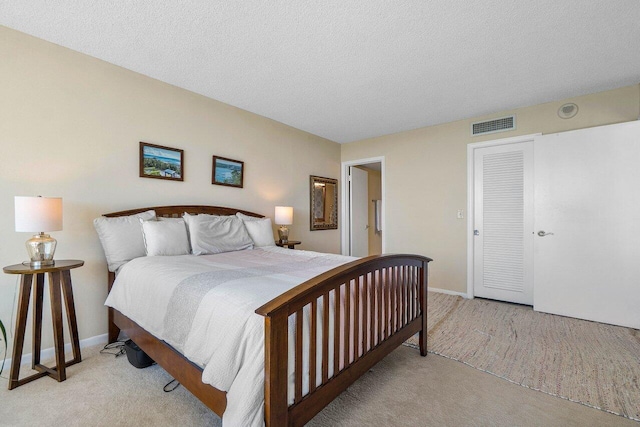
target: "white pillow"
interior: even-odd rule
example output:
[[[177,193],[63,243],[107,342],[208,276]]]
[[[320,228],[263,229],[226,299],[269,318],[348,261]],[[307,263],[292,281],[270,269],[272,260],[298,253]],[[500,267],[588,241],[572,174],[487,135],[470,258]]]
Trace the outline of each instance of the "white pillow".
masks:
[[[260,218],[248,216],[238,212],[236,215],[242,219],[250,237],[253,241],[255,247],[275,246],[275,241],[273,233],[272,223],[270,218]]]
[[[258,221],[263,219],[265,218],[256,217],[247,215],[237,211],[236,216],[244,221]]]
[[[146,253],[140,220],[151,220],[155,219],[155,210],[151,210],[130,216],[106,218],[108,217],[101,217],[94,219],[94,226],[99,236],[107,261],[109,271],[114,272],[121,266],[127,262],[135,258],[145,256]]]
[[[181,218],[161,218],[161,221],[145,221],[141,220],[144,240],[147,256],[167,256],[184,255],[190,253],[190,248],[185,221]]]
[[[211,254],[249,249],[253,249],[253,243],[242,220],[234,216],[217,216],[204,214],[198,215],[191,215],[186,213],[182,216],[186,221],[189,233],[192,252],[195,255]]]

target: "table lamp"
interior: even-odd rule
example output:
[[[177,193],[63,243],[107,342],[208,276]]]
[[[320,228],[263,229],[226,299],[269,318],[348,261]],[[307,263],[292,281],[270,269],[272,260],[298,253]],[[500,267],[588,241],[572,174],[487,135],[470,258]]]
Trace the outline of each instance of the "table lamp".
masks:
[[[293,208],[285,206],[275,206],[275,224],[280,225],[278,229],[279,243],[287,243],[288,239],[289,231],[287,225],[291,225],[293,221]]]
[[[57,231],[62,230],[62,198],[36,197],[27,197],[15,196],[15,232],[33,232],[40,233],[35,235],[25,243],[31,261],[23,263],[34,268],[39,268],[54,265],[53,258],[57,244],[56,240],[44,232]]]

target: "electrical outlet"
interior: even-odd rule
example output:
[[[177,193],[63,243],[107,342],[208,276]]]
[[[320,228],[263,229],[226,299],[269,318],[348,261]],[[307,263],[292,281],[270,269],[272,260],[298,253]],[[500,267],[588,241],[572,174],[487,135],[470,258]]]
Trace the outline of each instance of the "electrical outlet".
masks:
[[[457,210],[457,217],[458,219],[462,219],[464,218],[464,214],[462,209],[458,209],[460,210]]]

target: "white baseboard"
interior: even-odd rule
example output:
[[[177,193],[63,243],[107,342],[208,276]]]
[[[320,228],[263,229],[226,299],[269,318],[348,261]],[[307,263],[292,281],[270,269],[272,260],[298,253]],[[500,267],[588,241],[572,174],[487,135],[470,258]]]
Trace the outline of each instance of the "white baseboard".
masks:
[[[81,340],[80,341],[80,349],[104,343],[106,344],[108,339],[108,333]],[[55,355],[55,349],[52,347],[41,351],[41,360],[53,359]],[[22,355],[21,361],[21,365],[29,364],[30,365],[32,361],[32,353]],[[71,343],[66,343],[64,347],[65,349],[65,354],[69,354],[71,351]],[[12,358],[7,358],[5,362],[5,370],[11,366]],[[6,351],[11,351],[11,348]],[[2,362],[0,359],[0,365]]]
[[[428,291],[433,292],[440,293],[457,296],[460,296],[464,298],[468,299],[468,297],[467,293],[458,292],[445,289],[436,288],[428,287]]]

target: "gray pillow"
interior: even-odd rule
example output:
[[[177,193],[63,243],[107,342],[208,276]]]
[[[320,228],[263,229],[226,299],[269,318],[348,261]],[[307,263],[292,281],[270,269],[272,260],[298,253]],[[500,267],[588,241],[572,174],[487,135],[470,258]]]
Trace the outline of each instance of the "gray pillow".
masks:
[[[183,216],[188,228],[192,252],[195,255],[201,255],[235,251],[253,248],[253,242],[248,233],[241,219],[234,216],[217,216],[205,214],[195,215],[191,215],[186,212]]]

